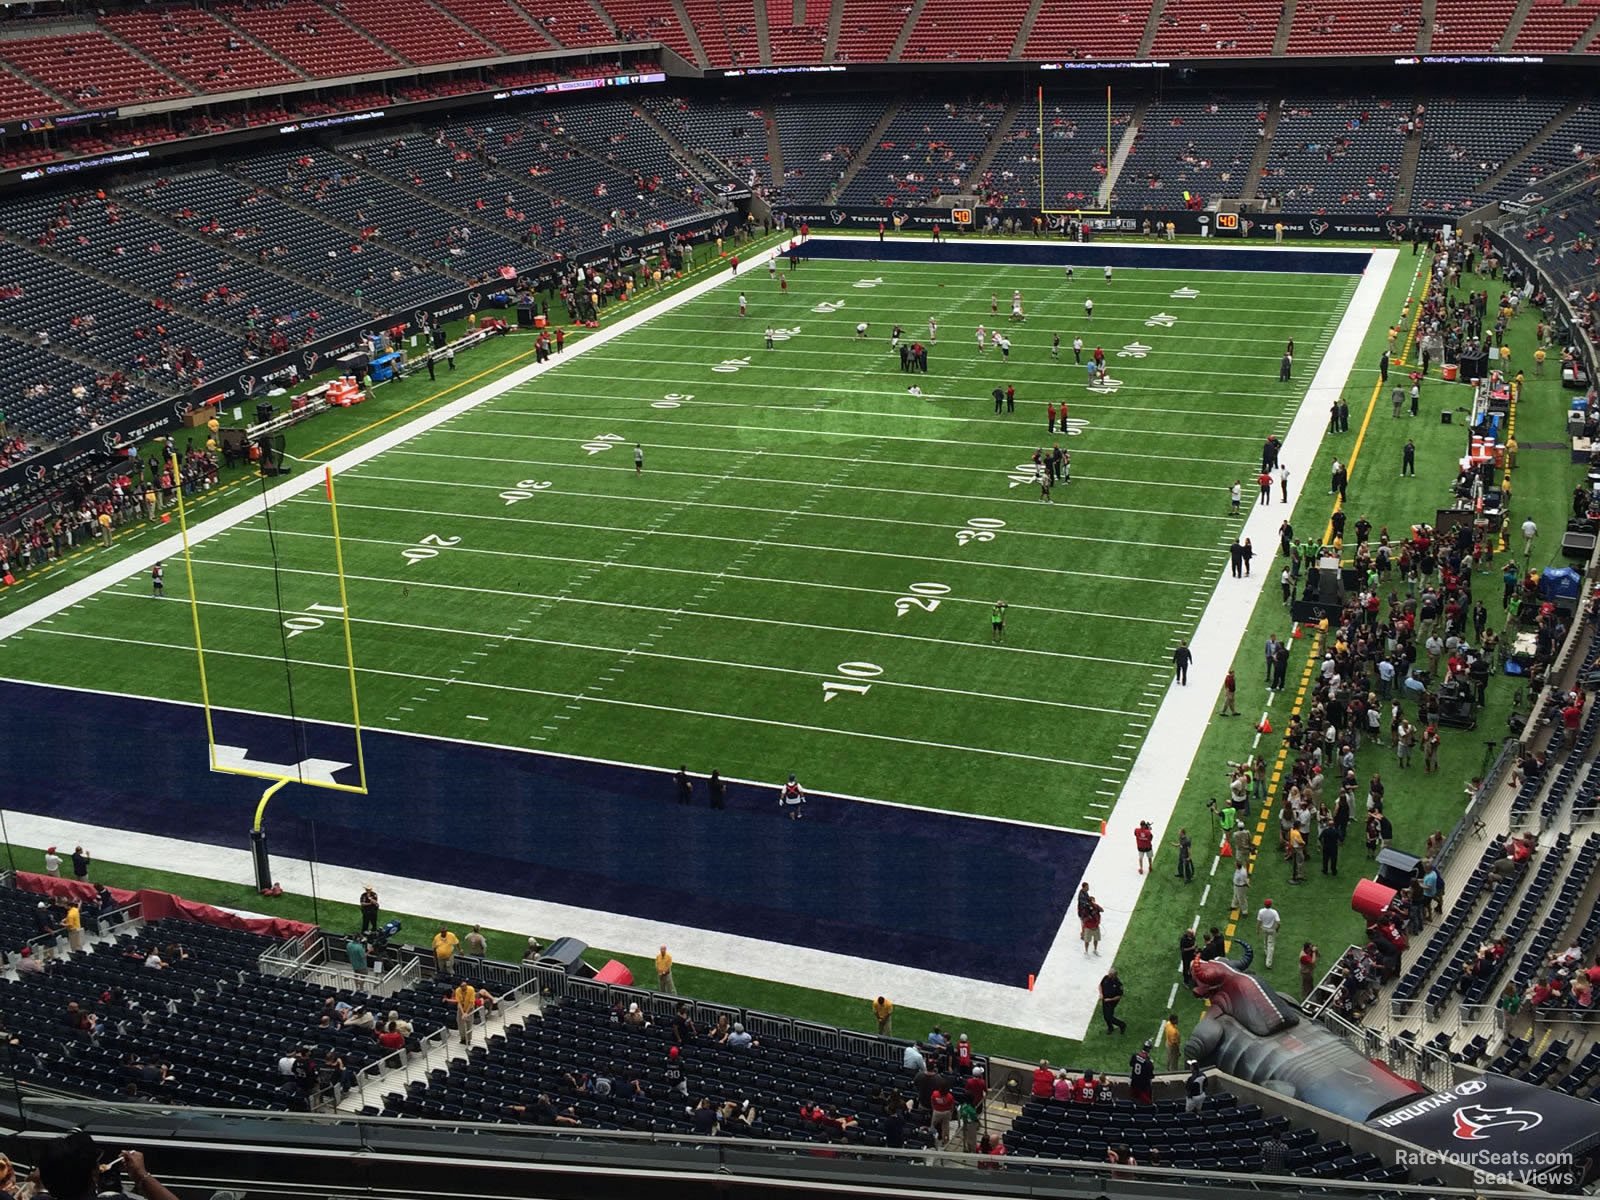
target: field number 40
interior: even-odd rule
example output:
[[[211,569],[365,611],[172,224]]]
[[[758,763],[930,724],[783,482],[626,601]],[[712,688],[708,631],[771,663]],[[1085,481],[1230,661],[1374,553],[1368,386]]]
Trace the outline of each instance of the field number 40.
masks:
[[[855,661],[838,664],[837,670],[840,674],[846,676],[847,680],[827,680],[822,683],[824,703],[846,693],[864,695],[870,691],[871,684],[858,681],[866,679],[874,679],[883,674],[883,668],[879,665],[861,661]]]

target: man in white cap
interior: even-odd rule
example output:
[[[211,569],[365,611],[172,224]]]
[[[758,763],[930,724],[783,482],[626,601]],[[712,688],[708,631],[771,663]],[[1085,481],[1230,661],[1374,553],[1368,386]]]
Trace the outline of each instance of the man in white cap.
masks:
[[[1256,922],[1263,936],[1265,965],[1268,969],[1272,968],[1277,934],[1281,924],[1281,914],[1273,905],[1272,898],[1266,898],[1256,916]]]
[[[44,858],[45,872],[52,877],[59,877],[62,860],[57,851],[57,847],[51,846],[46,849]]]

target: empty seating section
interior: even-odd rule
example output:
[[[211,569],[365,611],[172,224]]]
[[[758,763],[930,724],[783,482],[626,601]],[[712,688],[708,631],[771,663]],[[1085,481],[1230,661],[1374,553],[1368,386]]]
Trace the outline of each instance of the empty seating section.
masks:
[[[576,149],[568,135],[561,113],[534,114],[504,136],[498,128],[489,140],[489,151],[505,164],[515,164],[540,187],[607,217],[602,230],[609,235],[623,227],[663,228],[698,214],[699,205],[676,194],[682,186],[670,178],[658,182],[651,174],[629,162],[626,147],[610,161],[602,161]]]
[[[1103,101],[1047,102],[1044,118],[1043,177],[1044,208],[1053,209],[1094,208],[1105,173],[1108,113]],[[1036,107],[1025,104],[1001,136],[1002,142],[978,186],[987,203],[1008,207],[1039,208],[1041,192],[1039,141],[1035,131],[1039,117]],[[1112,150],[1128,125],[1128,112],[1110,113]]]
[[[553,198],[535,182],[524,182],[532,166],[542,171],[552,155],[536,153],[537,142],[530,143],[526,130],[515,122],[494,132],[492,154],[504,169],[491,168],[473,157],[480,138],[466,134],[464,127],[446,130],[443,144],[417,134],[403,139],[379,139],[344,147],[345,151],[363,159],[370,170],[407,183],[455,209],[473,213],[476,221],[498,230],[502,236],[518,240],[530,234],[540,252],[566,253],[575,248],[582,228],[598,231],[599,222],[588,213]],[[451,241],[459,245],[463,226],[468,246],[477,237],[477,229],[448,217]],[[549,190],[560,191],[555,182],[549,183]]]
[[[832,0],[806,0],[803,23],[795,24],[793,0],[762,0],[766,4],[770,61],[775,64],[822,63],[825,52]]]
[[[1563,950],[1567,943],[1563,938],[1579,902],[1587,890],[1600,857],[1600,833],[1592,833],[1580,846],[1569,869],[1563,874],[1553,870],[1552,875],[1559,876],[1559,885],[1550,908],[1535,925],[1532,920],[1518,927],[1519,940],[1510,941],[1512,951],[1523,951],[1510,981],[1521,991],[1526,990],[1540,972],[1548,957]],[[1586,924],[1578,931],[1577,943],[1592,950],[1598,910],[1592,907],[1586,915]],[[1486,982],[1479,991],[1476,982],[1467,997],[1469,1002],[1481,1003],[1490,986]],[[1559,999],[1553,998],[1547,1002],[1554,1011],[1568,1006],[1569,996]],[[1548,886],[1537,899],[1542,902],[1549,890]]]
[[[1028,0],[991,0],[983,6],[981,20],[974,20],[974,9],[964,0],[927,0],[900,57],[901,61],[1003,61],[1009,58],[1023,19],[1029,8]]]
[[[587,0],[518,0],[519,6],[526,12],[563,46],[571,48],[614,44],[618,39],[614,30],[596,7]]]
[[[1119,193],[1127,204],[1153,208],[1177,208],[1182,206],[1184,189],[1208,199],[1219,194],[1238,195],[1247,187],[1249,168],[1256,150],[1262,115],[1255,102],[1223,99],[1204,100],[1168,98],[1150,106],[1141,122],[1135,143],[1119,177]]]
[[[172,179],[160,192],[165,215],[200,235],[225,240],[231,246],[388,311],[402,309],[458,289],[459,283],[432,271],[419,269],[410,261],[355,234],[321,223],[274,198],[270,192],[216,172],[201,172]]]
[[[698,102],[692,105],[675,97],[650,96],[644,101],[650,112],[693,155],[722,172],[726,172],[754,189],[768,189],[772,184],[766,113],[735,101],[723,99]]]
[[[505,53],[536,53],[551,50],[555,44],[531,20],[524,12],[509,0],[440,0],[441,6],[461,23]]]
[[[392,1007],[412,1023],[417,1037],[429,1036],[440,1028],[437,1012],[400,996],[391,1000],[258,974],[255,963],[270,939],[176,920],[163,920],[97,949],[0,985],[0,1017],[20,1045],[12,1057],[19,1077],[37,1084],[110,1099],[138,1095],[194,1105],[275,1109],[293,1108],[278,1070],[278,1058],[297,1047],[310,1047],[318,1060],[331,1051],[357,1074],[375,1066],[382,1053],[370,1031],[319,1024],[329,995],[350,1006]],[[69,1002],[95,1013],[100,1023],[93,1039],[65,1026]],[[146,1063],[166,1065],[165,1077],[141,1078],[125,1064],[129,1055]],[[159,947],[165,969],[146,967],[146,951]]]
[[[110,107],[169,99],[190,94],[189,88],[129,52],[102,32],[87,32],[0,42],[0,58],[47,88],[85,108]]]
[[[1005,104],[998,101],[968,101],[961,104],[924,100],[907,100],[840,198],[843,203],[886,204],[890,206],[927,204],[942,195],[958,191],[972,172],[1005,112]]]
[[[464,27],[449,20],[428,0],[341,0],[336,11],[413,63],[426,64],[497,57],[499,52]]]
[[[59,113],[66,109],[67,105],[15,74],[0,61],[0,121],[17,120]],[[0,165],[8,165],[4,161],[0,159]]]
[[[1114,9],[1085,6],[1075,0],[1043,0],[1022,52],[1022,58],[1033,60],[1075,59],[1082,60],[1135,59],[1147,25],[1151,5],[1148,0],[1118,5]]]
[[[1512,170],[1499,182],[1484,190],[1485,199],[1522,199],[1525,195],[1543,196],[1543,177],[1568,167],[1600,150],[1600,109],[1588,106],[1581,106],[1562,121]]]
[[[1364,98],[1329,104],[1328,100],[1304,96],[1286,97],[1257,196],[1283,198],[1285,210],[1377,214],[1393,210],[1403,147],[1401,129],[1406,112],[1388,99]]]
[[[301,75],[250,43],[223,22],[197,8],[137,9],[104,15],[100,22],[103,27],[160,64],[165,69],[203,92],[220,92],[260,88],[301,80]]]
[[[634,176],[633,196],[643,195],[646,204],[653,204],[661,197],[673,197],[697,208],[708,202],[701,178],[691,172],[632,102],[600,99],[574,104],[553,115],[557,123],[549,130],[609,165]],[[668,219],[659,211],[650,214],[655,220]]]
[[[839,35],[834,55],[835,62],[869,62],[887,60],[913,6],[905,0],[844,0]]]
[[[673,7],[654,0],[608,0],[605,7],[617,27],[621,39],[625,41],[657,40],[673,50],[691,64],[700,65],[687,33],[680,22]]]
[[[1524,97],[1512,105],[1489,97],[1437,100],[1427,106],[1422,119],[1422,143],[1414,191],[1420,202],[1412,204],[1413,211],[1462,212],[1485,202],[1477,190],[1561,111],[1561,101],[1542,97]]]
[[[1374,0],[1355,9],[1334,0],[1305,0],[1297,6],[1286,47],[1288,55],[1367,55],[1383,53],[1411,53],[1416,50],[1421,29],[1421,0]]]
[[[714,67],[753,65],[759,61],[754,9],[748,0],[684,0],[684,9],[693,25],[708,60],[708,65]]]
[[[781,190],[784,197],[795,202],[816,202],[826,199],[883,114],[882,99],[824,99],[794,95],[775,103],[774,118],[781,145],[784,174]]]
[[[334,77],[393,69],[401,66],[400,60],[345,24],[336,13],[311,0],[281,0],[266,6],[250,0],[235,0],[219,7],[220,13],[312,77]]]
[[[1560,0],[1535,0],[1513,42],[1513,49],[1519,52],[1567,53],[1582,51],[1580,41],[1600,14],[1600,0],[1580,0],[1576,5],[1568,6]]]
[[[1448,913],[1436,928],[1395,987],[1392,999],[1401,1002],[1412,1001],[1422,994],[1422,989],[1461,933],[1477,904],[1484,896],[1491,882],[1490,865],[1504,855],[1503,847],[1496,843],[1485,847],[1480,860],[1459,892]],[[1488,925],[1474,932],[1480,941],[1489,934]],[[1422,944],[1414,939],[1413,946]],[[1495,880],[1497,890],[1501,881]]]
[[[1161,15],[1151,52],[1155,57],[1269,56],[1272,51],[1283,7],[1279,0],[1245,0],[1237,4],[1231,0],[1169,0]]]
[[[515,236],[475,227],[464,242],[459,236],[460,215],[430,203],[395,185],[380,174],[323,150],[291,150],[253,156],[235,164],[235,169],[255,182],[281,192],[298,203],[326,212],[331,218],[360,229],[370,229],[385,242],[416,255],[480,278],[495,273],[502,264],[527,269],[550,257],[519,243]],[[383,154],[386,142],[362,151],[370,160],[395,173],[404,169]]]
[[[769,1140],[840,1140],[882,1147],[883,1098],[893,1091],[910,1092],[912,1078],[897,1063],[763,1035],[752,1049],[736,1049],[702,1036],[687,1041],[679,1050],[688,1093],[675,1093],[665,1079],[673,1037],[670,1019],[637,1029],[613,1021],[611,1011],[599,1003],[569,999],[471,1052],[467,1063],[385,1098],[384,1115],[514,1120],[506,1107],[526,1104],[547,1092],[562,1109],[572,1105],[582,1125],[660,1133],[691,1131],[690,1109],[704,1096],[718,1104],[748,1100],[758,1116],[746,1133]],[[801,1116],[801,1105],[824,1104],[832,1116],[853,1122],[848,1130]],[[602,1076],[614,1082],[609,1096],[573,1087],[585,1076]],[[718,1014],[709,1009],[692,1015],[702,1029],[711,1025]],[[731,1136],[740,1126],[731,1121],[723,1131]]]
[[[206,370],[225,371],[242,363],[242,338],[196,321],[181,311],[162,311],[148,298],[111,289],[21,245],[0,241],[0,286],[22,288],[22,297],[0,302],[0,320],[31,336],[31,341],[52,353],[33,358],[34,369],[50,368],[47,374],[27,381],[29,386],[44,382],[52,384],[36,398],[48,402],[39,407],[76,428],[81,422],[76,403],[68,403],[73,385],[96,374],[54,354],[58,348],[106,365],[105,376],[120,368],[134,384],[145,384],[165,394],[193,385],[180,372],[185,351],[200,357]],[[96,388],[92,379],[85,386],[101,394],[103,403],[86,405],[103,418],[121,404],[112,401],[110,388]],[[30,224],[48,214],[54,203],[43,205],[23,219]]]
[[[1181,1101],[1165,1100],[1140,1107],[1128,1101],[1088,1104],[1046,1100],[1029,1100],[1005,1138],[1009,1158],[1067,1158],[1089,1162],[1105,1162],[1109,1148],[1127,1146],[1141,1165],[1253,1174],[1265,1170],[1260,1144],[1273,1135],[1288,1149],[1284,1168],[1293,1175],[1377,1181],[1404,1180],[1405,1170],[1388,1167],[1373,1153],[1357,1154],[1343,1141],[1321,1139],[1313,1129],[1292,1127],[1287,1117],[1266,1114],[1257,1104],[1241,1104],[1231,1094],[1209,1096],[1201,1112],[1187,1113]]]
[[[1486,53],[1496,49],[1518,5],[1517,0],[1438,0],[1430,48],[1433,53],[1464,52]]]

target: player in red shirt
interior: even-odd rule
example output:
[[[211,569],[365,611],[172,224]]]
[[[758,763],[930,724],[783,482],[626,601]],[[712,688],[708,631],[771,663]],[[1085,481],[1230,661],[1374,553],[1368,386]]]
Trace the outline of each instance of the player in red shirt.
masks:
[[[1142,875],[1148,865],[1153,868],[1151,859],[1153,848],[1153,831],[1149,821],[1141,821],[1134,832],[1136,846],[1138,866],[1138,873]]]
[[[1096,1081],[1093,1070],[1088,1070],[1076,1083],[1074,1087],[1074,1103],[1092,1105],[1098,1101],[1100,1092],[1100,1084]]]

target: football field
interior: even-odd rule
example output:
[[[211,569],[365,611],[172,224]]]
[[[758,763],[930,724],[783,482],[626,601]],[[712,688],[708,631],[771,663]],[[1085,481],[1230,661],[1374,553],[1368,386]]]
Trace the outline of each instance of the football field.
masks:
[[[1171,675],[1171,649],[1190,632],[1243,521],[1229,513],[1227,486],[1242,477],[1249,509],[1262,439],[1285,431],[1356,282],[1352,276],[1199,271],[1079,269],[1070,283],[1058,268],[810,260],[779,284],[761,267],[339,476],[338,501],[363,722],[379,728],[765,782],[795,772],[809,789],[1092,831],[1115,798]],[[278,504],[195,548],[195,578],[214,705],[343,722],[351,716],[328,502],[320,488]],[[180,563],[168,563],[164,604],[140,574],[12,642],[17,677],[87,687],[103,683],[103,652],[114,646],[125,691],[176,700],[198,698],[187,590]],[[1031,459],[1058,443],[1070,456],[1070,479],[1042,500]],[[904,374],[890,340],[893,325],[929,348],[929,371]],[[1073,360],[1073,337],[1106,354],[1103,382]],[[1010,355],[977,346],[979,324],[1010,338]],[[1279,357],[1293,338],[1296,381],[1278,382]],[[1066,436],[1046,427],[1050,403],[1069,406]],[[1015,388],[1015,411],[994,412],[993,389]],[[1003,639],[991,627],[995,602],[1006,603]],[[1026,320],[1009,320],[1013,292],[1021,291]]]

